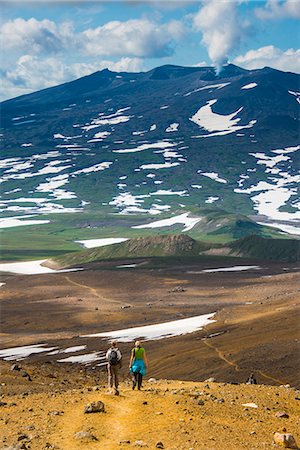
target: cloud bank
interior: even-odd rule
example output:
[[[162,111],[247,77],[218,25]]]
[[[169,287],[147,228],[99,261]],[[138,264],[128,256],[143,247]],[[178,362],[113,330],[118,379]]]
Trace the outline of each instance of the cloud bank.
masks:
[[[300,49],[295,50],[293,49],[288,49],[287,51],[283,51],[271,45],[269,46],[265,46],[255,50],[251,50],[247,52],[243,55],[236,57],[232,62],[237,65],[238,65],[247,69],[257,69],[262,68],[268,66],[279,70],[300,73]]]

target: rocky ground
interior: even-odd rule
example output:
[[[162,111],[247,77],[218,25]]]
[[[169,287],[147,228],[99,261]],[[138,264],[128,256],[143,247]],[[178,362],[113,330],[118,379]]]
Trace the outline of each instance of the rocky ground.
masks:
[[[38,354],[20,361],[0,361],[1,376],[0,421],[0,448],[41,450],[104,449],[125,449],[133,446],[174,450],[203,449],[208,450],[277,448],[273,440],[274,432],[291,433],[299,444],[299,423],[300,389],[299,326],[299,273],[294,265],[263,264],[261,270],[250,270],[245,272],[205,273],[200,272],[208,265],[200,262],[188,265],[134,270],[118,270],[91,264],[86,271],[46,275],[19,276],[5,275],[1,289],[1,328],[2,348],[42,343],[61,348],[86,344],[88,349],[84,353],[107,349],[107,342],[96,338],[83,338],[79,335],[178,319],[216,311],[215,322],[194,333],[145,343],[150,364],[143,391],[131,392],[127,368],[131,343],[119,343],[124,356],[119,397],[108,395],[106,385],[106,369],[95,364],[83,365],[57,362],[57,356]],[[100,400],[104,403],[106,413],[84,414],[84,408],[88,403]],[[244,384],[250,372],[254,372],[259,384],[252,387]],[[209,262],[212,267],[220,267],[220,262]],[[217,382],[202,382],[213,376]],[[245,403],[255,403],[258,407],[244,406]],[[149,377],[155,377],[158,381],[148,382]]]
[[[299,443],[300,439],[300,392],[288,386],[275,387],[260,385],[236,385],[209,381],[199,383],[149,379],[145,381],[142,391],[132,391],[129,382],[121,383],[119,396],[110,395],[105,386],[77,385],[75,389],[58,390],[54,388],[52,392],[33,393],[27,390],[17,395],[2,395],[0,424],[2,449],[59,450],[102,449],[159,448],[171,450],[275,449],[282,446],[274,444],[274,433],[289,434]],[[104,412],[85,413],[85,407],[91,403],[101,401],[104,405]]]

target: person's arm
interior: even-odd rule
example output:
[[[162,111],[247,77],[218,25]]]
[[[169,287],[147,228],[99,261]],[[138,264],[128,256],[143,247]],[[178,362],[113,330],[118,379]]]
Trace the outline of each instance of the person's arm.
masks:
[[[129,370],[131,367],[133,362],[134,356],[134,348],[131,353],[131,355],[129,365]]]
[[[143,357],[146,368],[148,369],[149,366],[147,357],[146,352],[145,350],[143,356]]]

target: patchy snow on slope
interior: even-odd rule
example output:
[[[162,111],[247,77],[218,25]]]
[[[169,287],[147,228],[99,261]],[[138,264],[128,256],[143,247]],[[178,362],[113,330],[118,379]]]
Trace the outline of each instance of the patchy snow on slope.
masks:
[[[179,123],[171,123],[165,130],[165,132],[176,132],[178,131]]]
[[[96,239],[80,240],[74,242],[82,244],[85,248],[93,248],[106,246],[115,244],[127,241],[130,238],[103,238],[99,239]]]
[[[245,90],[252,89],[257,86],[257,83],[253,82],[254,83],[250,83],[241,87],[242,90]]]
[[[271,152],[275,153],[276,154],[286,154],[295,152],[299,150],[300,150],[300,145],[296,146],[290,147],[287,147],[287,148],[271,150]]]
[[[36,190],[39,192],[51,192],[57,188],[61,187],[69,182],[69,175],[65,174],[66,175],[61,175],[51,178],[47,178],[47,182],[42,183],[37,186]]]
[[[230,84],[229,82],[227,83],[222,83],[210,85],[207,85],[203,87],[198,88],[183,95],[185,97],[189,96],[194,93],[204,90],[211,89],[220,89]]]
[[[224,179],[219,177],[218,173],[212,172],[207,172],[197,171],[197,173],[201,174],[201,175],[209,178],[215,181],[221,183],[225,183],[226,185],[227,181]]]
[[[149,198],[151,196],[147,194],[145,195],[132,195],[131,193],[127,192],[123,192],[118,195],[114,197],[112,201],[109,202],[109,205],[119,207],[117,208],[122,208],[130,206],[133,207],[139,207],[141,203],[143,203],[145,198]]]
[[[131,227],[135,229],[154,228],[158,228],[169,227],[175,224],[182,224],[185,226],[182,231],[188,231],[192,229],[196,224],[202,220],[200,217],[195,218],[189,217],[189,213],[185,213],[177,216],[174,216],[168,219],[164,219],[150,223]]]
[[[176,146],[176,144],[171,142],[165,141],[158,141],[160,142],[142,144],[134,148],[130,149],[113,150],[113,152],[118,153],[133,153],[155,148],[163,149],[172,147]]]
[[[52,347],[44,348],[46,344],[34,344],[36,345],[32,345],[16,347],[5,349],[0,350],[0,358],[2,358],[7,361],[17,360],[18,361],[23,359],[33,354],[36,354],[56,349],[58,347]]]
[[[189,195],[186,190],[181,191],[163,190],[158,190],[158,191],[150,193],[151,196],[155,196],[155,195],[159,196],[164,195],[174,195],[183,196],[187,196]],[[155,183],[158,184],[158,183],[160,184],[161,182],[156,181]]]
[[[214,203],[215,201],[219,200],[219,197],[209,196],[211,197],[208,197],[205,201],[205,203],[210,204]]]
[[[106,360],[105,353],[103,352],[92,352],[94,353],[86,354],[82,355],[70,356],[66,358],[58,359],[57,362],[64,363],[73,363],[90,364],[96,361],[102,360]]]
[[[176,162],[173,163],[167,162],[159,164],[152,163],[154,164],[144,164],[140,166],[140,169],[147,170],[156,170],[169,168],[174,167],[180,165],[180,163]]]
[[[285,233],[293,235],[300,235],[300,222],[299,220],[298,225],[288,225],[283,223],[277,222],[271,222],[267,221],[265,222],[257,221],[258,224],[266,226],[275,228],[280,230],[284,232]]]
[[[30,147],[34,144],[30,143],[25,143],[21,144],[21,147]]]
[[[73,175],[76,175],[84,173],[89,173],[93,172],[102,171],[109,168],[112,163],[113,165],[113,162],[103,162],[92,166],[73,172]]]
[[[0,221],[0,229],[5,228],[19,227],[20,226],[38,225],[50,223],[50,220],[29,220],[26,218],[32,217],[36,217],[33,215],[28,215],[26,216],[18,216],[6,218],[1,218]]]
[[[153,131],[156,130],[157,126],[158,125],[154,124],[150,126],[149,131]]]
[[[231,114],[225,115],[214,113],[211,106],[218,102],[216,98],[212,100],[208,101],[206,105],[200,108],[189,120],[213,134],[206,135],[194,136],[195,137],[208,137],[212,136],[229,134],[245,128],[251,128],[256,122],[256,120],[252,120],[246,125],[237,125],[241,119],[235,116],[243,110],[243,106]]]
[[[297,185],[300,181],[300,175],[292,175],[288,172],[283,171],[281,167],[283,163],[289,161],[290,157],[283,154],[282,151],[274,150],[278,156],[269,156],[262,153],[251,153],[249,154],[257,159],[257,164],[266,166],[265,172],[273,175],[268,177],[268,181],[260,181],[246,189],[236,188],[233,192],[244,194],[251,194],[257,192],[259,193],[251,197],[254,204],[254,208],[259,214],[275,221],[294,221],[300,219],[300,211],[294,212],[295,213],[281,211],[281,208],[286,205],[290,198],[297,195]],[[296,151],[296,147],[289,148]],[[293,207],[298,208],[297,204]]]
[[[200,330],[205,326],[216,321],[212,319],[216,313],[211,313],[202,315],[173,321],[150,325],[118,330],[109,332],[105,332],[87,335],[80,337],[101,337],[104,339],[116,339],[120,342],[129,342],[141,338],[144,340],[156,340],[176,336],[192,333]]]
[[[299,104],[300,102],[300,92],[297,92],[289,90],[288,93],[296,97],[296,100]]]

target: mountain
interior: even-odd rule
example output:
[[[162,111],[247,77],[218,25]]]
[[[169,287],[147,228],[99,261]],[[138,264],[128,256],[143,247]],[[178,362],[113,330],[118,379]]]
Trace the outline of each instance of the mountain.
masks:
[[[115,73],[106,69],[68,83],[6,101],[1,104],[2,121],[1,138],[3,144],[1,166],[1,211],[8,217],[41,214],[62,232],[72,216],[78,231],[80,219],[88,223],[92,215],[106,216],[104,228],[119,218],[134,217],[140,222],[154,215],[166,218],[204,208],[222,210],[237,224],[240,216],[250,216],[258,234],[262,231],[259,224],[269,224],[294,234],[300,217],[296,210],[298,206],[296,196],[299,141],[299,75],[267,68],[256,70],[246,70],[233,65],[225,66],[218,75],[213,67],[184,67],[167,65],[142,73]],[[57,232],[55,227],[44,225],[45,229]],[[244,233],[231,237],[240,238],[250,233]],[[12,236],[14,229],[7,232]]]

